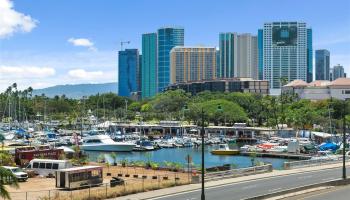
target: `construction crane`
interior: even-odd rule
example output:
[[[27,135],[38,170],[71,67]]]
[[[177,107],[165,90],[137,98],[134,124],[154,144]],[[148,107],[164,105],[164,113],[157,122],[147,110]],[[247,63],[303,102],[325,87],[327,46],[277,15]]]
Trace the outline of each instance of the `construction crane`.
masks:
[[[120,43],[121,47],[121,51],[123,51],[123,45],[126,44],[130,44],[130,41],[121,41]]]

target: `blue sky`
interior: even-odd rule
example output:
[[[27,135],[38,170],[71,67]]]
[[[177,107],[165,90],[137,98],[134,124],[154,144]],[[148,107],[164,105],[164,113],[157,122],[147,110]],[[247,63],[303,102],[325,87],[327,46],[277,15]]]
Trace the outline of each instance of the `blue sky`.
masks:
[[[317,1],[313,0],[221,0],[212,1],[196,0],[131,0],[125,1],[115,0],[16,0],[0,0],[0,91],[15,80],[22,89],[31,85],[35,88],[40,88],[58,84],[75,83],[95,83],[117,81],[117,52],[120,48],[120,40],[130,40],[131,44],[127,48],[141,48],[141,33],[153,32],[161,26],[172,25],[185,27],[185,45],[195,45],[218,46],[218,34],[225,31],[256,34],[258,28],[262,27],[264,22],[281,21],[305,21],[313,30],[314,49],[324,48],[331,51],[331,65],[340,64],[345,66],[346,71],[350,74],[350,0]]]

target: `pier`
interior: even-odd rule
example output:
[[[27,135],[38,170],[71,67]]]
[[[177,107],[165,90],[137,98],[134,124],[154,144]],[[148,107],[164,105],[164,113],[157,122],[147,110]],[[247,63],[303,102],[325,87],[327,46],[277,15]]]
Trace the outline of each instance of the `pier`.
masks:
[[[258,152],[254,152],[254,154],[256,154],[256,157],[265,157],[278,158],[289,159],[306,160],[310,159],[312,157],[309,155],[298,154],[280,153],[276,153]],[[243,156],[250,156],[253,152],[240,152],[240,155]]]

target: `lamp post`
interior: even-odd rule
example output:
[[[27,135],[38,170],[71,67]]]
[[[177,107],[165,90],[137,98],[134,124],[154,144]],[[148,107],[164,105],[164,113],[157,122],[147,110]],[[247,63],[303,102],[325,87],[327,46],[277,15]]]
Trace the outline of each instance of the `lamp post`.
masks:
[[[342,177],[345,181],[346,177],[346,168],[345,157],[346,153],[345,155],[346,143],[346,121],[345,117],[346,107],[346,101],[347,99],[344,100],[343,113],[343,160],[342,173]]]
[[[205,166],[204,149],[205,144],[204,139],[205,135],[204,120],[204,109],[202,106],[201,111],[201,140],[202,144],[201,151],[202,151],[201,154],[201,200],[205,200],[205,187],[204,183],[205,179],[204,180],[205,170]],[[222,108],[220,104],[219,104],[217,108],[218,111],[222,111]],[[189,110],[187,105],[184,106],[184,111]]]

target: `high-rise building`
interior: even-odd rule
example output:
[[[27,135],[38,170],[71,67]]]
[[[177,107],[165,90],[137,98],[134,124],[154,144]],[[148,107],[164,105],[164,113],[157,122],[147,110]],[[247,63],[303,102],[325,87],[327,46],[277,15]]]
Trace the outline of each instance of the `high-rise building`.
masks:
[[[216,52],[216,77],[219,77],[220,71],[220,50],[217,49]]]
[[[258,79],[258,43],[257,36],[251,36],[251,34],[247,33],[243,34],[239,34],[237,38],[238,42],[237,49],[237,70],[236,77],[244,77],[249,78]]]
[[[233,33],[227,32],[229,33],[220,33],[219,37],[220,55],[220,66],[218,72],[218,77],[221,78],[246,77],[257,79],[258,77],[258,43],[257,36],[253,36],[249,33],[241,34]]]
[[[157,34],[157,40],[158,44],[157,51],[157,60],[158,58],[157,67],[157,87],[158,93],[162,91],[169,85],[170,81],[170,52],[173,47],[178,46],[183,46],[184,44],[184,29],[182,28],[169,27],[166,27],[158,29]]]
[[[228,32],[226,33],[220,33],[219,36],[219,40],[220,60],[220,69],[218,70],[219,74],[216,76],[219,78],[230,78],[235,77],[235,71],[237,71],[237,59],[236,61],[237,55],[237,33]]]
[[[310,81],[310,74],[312,77],[312,53],[310,54],[310,50],[312,51],[312,31],[306,27],[306,23],[300,22],[275,22],[271,23],[265,23],[263,31],[263,80],[269,80],[271,89],[279,89],[281,86],[281,78],[285,78],[289,82],[298,79],[305,81]]]
[[[139,53],[138,49],[126,49],[123,51],[119,51],[118,54],[118,92],[119,96],[131,97],[131,93],[140,91],[139,84],[138,80],[139,76],[138,72],[140,71],[139,68]]]
[[[258,68],[259,80],[263,80],[263,39],[264,41],[263,36],[263,29],[258,29]]]
[[[148,33],[142,35],[142,62],[141,91],[142,99],[153,97],[157,92],[157,34],[155,33]]]
[[[207,80],[211,80],[215,79],[216,75],[216,47],[175,47],[171,50],[170,55],[171,77],[171,84],[189,82],[194,81]]]
[[[313,52],[312,33],[312,29],[308,28],[307,31],[307,82],[310,83],[313,81]]]
[[[346,77],[343,66],[342,66],[338,64],[339,65],[334,66],[332,72],[333,70],[332,75],[333,76],[332,79],[333,81],[339,78]]]
[[[330,80],[330,72],[329,74],[330,68],[330,53],[328,50],[322,49],[320,50],[316,50],[315,53],[315,80]]]

